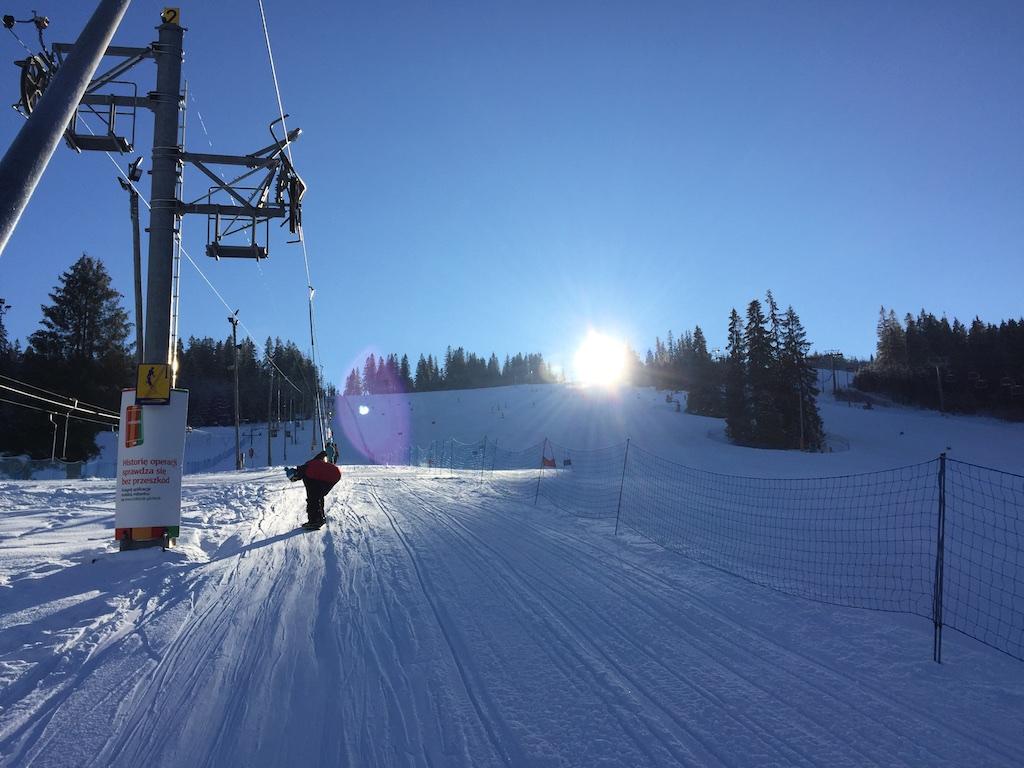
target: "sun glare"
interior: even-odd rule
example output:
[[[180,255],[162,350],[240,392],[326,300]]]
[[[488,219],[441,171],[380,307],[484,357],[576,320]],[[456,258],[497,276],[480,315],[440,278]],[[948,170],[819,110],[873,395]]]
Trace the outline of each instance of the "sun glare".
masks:
[[[621,381],[625,372],[626,352],[624,343],[591,330],[576,353],[575,360],[575,369],[577,380],[586,386],[613,386]]]

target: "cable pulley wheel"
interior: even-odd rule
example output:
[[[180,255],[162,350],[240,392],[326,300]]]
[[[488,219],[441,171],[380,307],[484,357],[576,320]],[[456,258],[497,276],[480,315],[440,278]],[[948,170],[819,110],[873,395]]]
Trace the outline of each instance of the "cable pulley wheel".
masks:
[[[51,72],[48,64],[40,55],[34,55],[21,62],[20,93],[21,97],[20,104],[26,114],[31,114],[49,83],[51,78]]]

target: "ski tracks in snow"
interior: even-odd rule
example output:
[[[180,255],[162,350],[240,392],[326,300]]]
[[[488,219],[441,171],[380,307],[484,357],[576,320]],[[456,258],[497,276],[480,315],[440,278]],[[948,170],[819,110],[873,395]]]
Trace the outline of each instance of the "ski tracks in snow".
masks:
[[[11,683],[0,689],[0,766],[463,766],[705,766],[1018,765],[1024,763],[1022,744],[996,734],[976,735],[957,724],[955,702],[937,711],[919,696],[903,696],[880,677],[852,672],[836,647],[801,644],[772,629],[773,611],[793,617],[793,599],[744,585],[741,599],[732,579],[677,557],[654,565],[633,539],[613,538],[607,524],[581,521],[496,496],[475,477],[438,478],[421,471],[351,467],[328,502],[328,527],[312,533],[295,527],[304,515],[301,489],[247,478],[234,490],[209,483],[186,495],[197,560],[176,563],[138,553],[101,562],[96,594],[65,606],[55,598],[76,589],[51,590],[49,606],[33,619],[33,592],[20,592],[23,612],[0,637],[0,657]],[[54,578],[73,583],[75,572]]]
[[[1022,744],[989,735],[982,738],[906,698],[883,679],[870,686],[828,662],[828,654],[812,654],[774,641],[715,604],[707,590],[688,588],[617,554],[614,540],[573,531],[575,521],[555,513],[546,524],[532,509],[478,496],[463,502],[440,482],[427,483],[382,478],[380,495],[401,510],[410,550],[419,544],[425,572],[434,567],[429,590],[447,613],[448,633],[483,636],[476,644],[460,644],[485,672],[474,684],[481,689],[508,692],[494,706],[535,754],[551,745],[567,763],[586,765],[608,760],[618,764],[765,765],[1019,765]],[[502,657],[532,643],[537,653],[502,676]],[[559,714],[541,718],[537,713],[562,698]],[[529,631],[517,641],[510,627],[516,622]],[[481,604],[487,607],[486,620],[472,619]],[[574,717],[583,719],[586,727],[576,730]],[[767,592],[768,601],[790,601]],[[679,558],[680,566],[701,569]]]

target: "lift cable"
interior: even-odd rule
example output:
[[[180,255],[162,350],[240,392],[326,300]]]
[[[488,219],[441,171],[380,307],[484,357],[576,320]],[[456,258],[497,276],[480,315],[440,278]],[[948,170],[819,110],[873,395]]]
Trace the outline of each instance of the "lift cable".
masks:
[[[0,403],[4,403],[29,409],[46,413],[55,416],[61,416],[75,420],[88,422],[108,427],[113,427],[118,426],[108,422],[104,422],[89,418],[76,415],[72,413],[59,412],[33,405],[10,400],[4,398],[0,398]]]
[[[96,416],[103,417],[119,421],[120,417],[116,415],[111,415],[93,409],[83,408],[77,405],[68,403],[64,403],[17,389],[6,384],[0,383],[0,389],[22,396],[48,403],[70,411],[78,411]]]
[[[80,399],[58,393],[14,378],[6,375],[0,374],[0,378],[9,382],[53,396],[75,401],[80,405],[85,405],[95,409],[104,416],[108,416],[118,417],[118,414],[112,410]]]
[[[40,16],[34,11],[31,19],[23,19],[19,20],[10,15],[4,15],[2,20],[4,26],[31,57],[35,55],[14,29],[15,24],[32,24],[36,27],[39,38],[41,51],[44,55],[49,54],[43,35],[43,31],[49,27],[49,19],[44,16]]]
[[[321,435],[321,448],[326,446],[326,426],[321,406],[322,392],[320,385],[321,373],[318,365],[314,309],[314,298],[315,290],[312,284],[307,247],[304,234],[300,232],[299,239],[302,249],[307,280],[311,350],[311,356],[314,367],[315,403],[317,418]],[[284,134],[288,137],[288,132],[282,98],[273,55],[264,6],[262,0],[257,0],[276,96]],[[290,142],[285,147],[289,162],[294,167]]]

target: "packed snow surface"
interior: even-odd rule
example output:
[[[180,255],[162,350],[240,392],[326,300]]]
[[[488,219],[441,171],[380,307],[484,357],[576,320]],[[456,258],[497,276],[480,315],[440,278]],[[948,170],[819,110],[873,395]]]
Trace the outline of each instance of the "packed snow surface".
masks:
[[[0,481],[0,766],[670,766],[1018,766],[1024,764],[1024,663],[955,633],[946,633],[942,665],[931,662],[932,626],[922,618],[830,606],[780,594],[710,568],[614,528],[614,520],[584,520],[505,489],[537,473],[489,473],[351,465],[328,500],[328,526],[304,532],[304,496],[278,468],[191,475],[184,480],[182,533],[178,548],[117,553],[113,540],[114,481]],[[902,409],[859,410],[824,402],[826,427],[843,449],[815,455],[735,448],[720,439],[721,422],[675,413],[662,394],[644,390],[611,396],[523,387],[510,390],[504,417],[493,411],[499,391],[362,399],[378,410],[405,409],[416,415],[396,429],[363,429],[363,440],[395,440],[411,426],[420,445],[449,435],[468,440],[488,435],[523,448],[537,437],[592,445],[645,426],[646,449],[720,471],[770,476],[827,475],[925,461],[947,446],[961,458],[1012,470],[1021,455],[1022,427],[981,419],[956,419]],[[573,419],[544,399],[558,396],[572,402]]]

